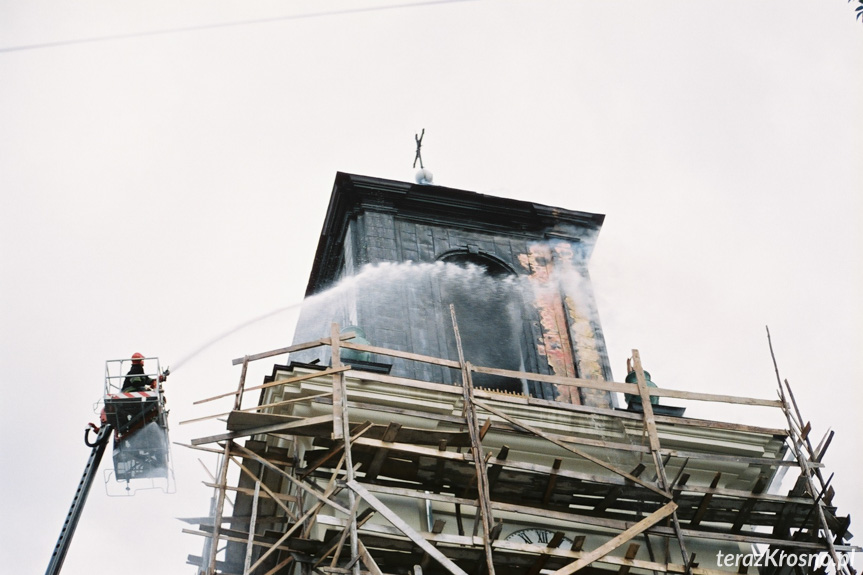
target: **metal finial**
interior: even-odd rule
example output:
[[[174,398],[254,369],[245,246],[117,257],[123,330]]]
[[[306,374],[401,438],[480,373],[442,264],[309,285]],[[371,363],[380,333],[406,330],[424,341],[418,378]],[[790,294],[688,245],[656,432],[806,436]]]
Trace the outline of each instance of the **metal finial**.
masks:
[[[415,159],[413,165],[414,169],[416,166],[418,160],[422,170],[424,168],[421,156],[421,150],[422,140],[424,136],[424,129],[423,127],[421,134],[417,136],[415,133],[416,148],[416,152]]]

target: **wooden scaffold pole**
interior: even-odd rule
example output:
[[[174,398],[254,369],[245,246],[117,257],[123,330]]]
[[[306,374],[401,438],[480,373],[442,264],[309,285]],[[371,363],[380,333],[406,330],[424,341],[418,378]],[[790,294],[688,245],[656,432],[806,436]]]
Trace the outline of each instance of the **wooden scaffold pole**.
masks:
[[[670,499],[672,499],[672,485],[669,484],[664,464],[662,460],[661,447],[657,430],[649,392],[638,350],[632,349],[632,358],[640,396],[642,401],[643,423],[648,435],[651,451],[656,469],[662,488]],[[676,510],[671,511],[671,520],[680,549],[687,575],[691,575],[691,565],[692,559],[688,553],[682,533]]]
[[[213,531],[209,557],[207,564],[207,575],[215,575],[216,558],[218,553],[218,544],[220,533],[226,493],[226,487],[228,468],[230,461],[230,456],[233,445],[233,441],[229,439],[225,443],[221,463],[219,476],[217,484],[219,492],[214,520]],[[243,393],[249,360],[249,356],[244,356],[238,389],[235,397],[234,408],[236,410],[241,409]]]
[[[802,440],[798,438],[796,433],[790,404],[783,387],[770,335],[769,328],[767,328],[768,343],[779,387],[778,394],[783,405],[782,409],[788,423],[790,443],[801,470],[801,474],[805,479],[809,492],[814,500],[814,505],[829,555],[834,562],[836,574],[852,575],[849,566],[839,558],[833,542],[833,537],[825,516],[818,490],[813,479],[813,474],[817,469],[813,470],[801,449]],[[819,477],[824,488],[823,478],[819,473]]]
[[[488,575],[495,575],[491,543],[491,535],[493,523],[488,476],[482,446],[473,393],[473,386],[469,364],[465,360],[454,304],[450,304],[450,309],[462,376],[462,382],[465,416],[471,442],[471,449],[476,471],[477,485],[477,490],[483,530],[483,542],[486,560]]]
[[[344,447],[346,482],[354,481],[354,472],[351,449],[346,383],[344,372],[339,372],[333,375],[333,392],[334,426],[340,423],[342,428],[333,434],[335,438],[341,437],[344,442]],[[354,575],[360,575],[359,548],[357,529],[357,513],[358,503],[354,490],[348,490],[348,496],[350,513],[348,519],[350,523],[349,531],[352,571]],[[341,341],[338,324],[334,323],[331,326],[331,342],[332,352],[331,367],[335,369],[341,367],[340,352],[340,345]]]

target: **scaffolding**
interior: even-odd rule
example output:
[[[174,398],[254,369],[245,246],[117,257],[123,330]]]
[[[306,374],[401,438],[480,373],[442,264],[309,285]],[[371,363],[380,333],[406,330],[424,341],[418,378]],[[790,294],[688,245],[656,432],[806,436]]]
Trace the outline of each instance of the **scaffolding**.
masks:
[[[184,532],[205,537],[203,555],[188,557],[202,574],[463,574],[564,575],[578,572],[710,575],[757,572],[773,575],[833,572],[854,575],[848,556],[860,549],[848,544],[850,517],[840,517],[833,503],[834,491],[821,463],[833,433],[814,446],[787,381],[779,381],[778,399],[759,399],[648,387],[638,350],[631,352],[636,384],[535,374],[473,365],[464,358],[453,311],[458,360],[443,359],[356,343],[333,324],[330,337],[233,360],[242,367],[238,389],[196,403],[234,397],[233,409],[227,414],[227,431],[193,440],[190,447],[220,454],[210,520]],[[578,405],[474,388],[471,377],[480,373],[640,396],[641,411]],[[780,410],[788,424],[785,429],[660,414],[653,397]],[[407,379],[342,363],[344,349],[441,366],[461,373],[462,386]],[[263,385],[246,386],[248,363],[321,346],[330,347],[331,364],[276,366]],[[788,494],[769,492],[787,470],[800,473]],[[243,394],[260,390],[258,405],[243,409]],[[229,474],[237,474],[237,485],[229,485]]]

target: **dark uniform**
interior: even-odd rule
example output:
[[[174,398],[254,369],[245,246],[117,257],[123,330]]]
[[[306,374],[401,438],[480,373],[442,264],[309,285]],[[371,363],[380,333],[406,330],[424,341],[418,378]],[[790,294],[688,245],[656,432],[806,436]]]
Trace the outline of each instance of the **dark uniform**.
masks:
[[[122,392],[141,391],[147,391],[153,388],[155,381],[151,378],[145,375],[144,368],[142,364],[133,363],[124,380]]]

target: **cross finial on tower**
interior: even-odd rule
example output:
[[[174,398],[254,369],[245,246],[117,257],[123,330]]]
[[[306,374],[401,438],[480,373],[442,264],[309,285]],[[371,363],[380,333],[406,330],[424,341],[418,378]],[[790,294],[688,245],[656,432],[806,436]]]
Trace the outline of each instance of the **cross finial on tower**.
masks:
[[[416,153],[413,165],[414,169],[418,161],[421,169],[416,173],[415,177],[418,184],[429,185],[433,183],[433,176],[430,170],[424,168],[421,155],[421,150],[422,140],[424,136],[424,128],[419,135],[415,134],[416,148]]]
[[[416,152],[415,159],[413,165],[414,169],[416,166],[418,160],[422,170],[424,168],[421,156],[421,150],[422,140],[424,136],[424,129],[423,127],[421,134],[417,136],[415,133],[416,148]]]

